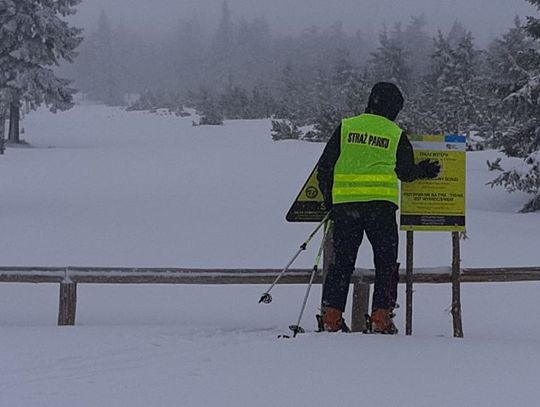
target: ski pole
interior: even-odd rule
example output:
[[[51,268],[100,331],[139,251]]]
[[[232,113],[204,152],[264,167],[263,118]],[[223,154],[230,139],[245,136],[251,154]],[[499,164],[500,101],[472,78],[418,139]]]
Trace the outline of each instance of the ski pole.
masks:
[[[326,227],[324,232],[319,250],[313,268],[310,279],[303,301],[298,319],[296,325],[290,325],[289,328],[293,333],[293,339],[300,333],[305,333],[305,331],[300,325],[305,309],[313,283],[316,274],[317,274],[327,235],[329,229],[330,228]]]
[[[302,251],[306,250],[307,246],[311,241],[320,229],[327,221],[330,215],[330,212],[328,212],[322,221],[310,235],[306,241],[301,245],[299,249],[294,256],[281,272],[278,275],[274,281],[265,293],[263,293],[259,301],[261,303],[268,304],[272,302],[272,297],[270,294],[270,292],[288,270],[300,254]]]

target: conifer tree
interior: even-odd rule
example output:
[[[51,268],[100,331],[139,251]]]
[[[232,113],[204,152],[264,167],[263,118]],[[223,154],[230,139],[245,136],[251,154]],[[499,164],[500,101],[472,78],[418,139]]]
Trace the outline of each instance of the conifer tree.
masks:
[[[218,27],[215,33],[210,46],[208,59],[208,63],[209,70],[208,74],[211,81],[215,81],[218,86],[224,86],[232,73],[232,55],[234,43],[234,25],[232,21],[230,8],[226,0],[222,4],[221,16]]]
[[[503,130],[508,128],[512,121],[511,109],[502,102],[507,96],[515,90],[516,84],[523,83],[526,79],[526,71],[522,67],[531,68],[528,55],[533,46],[533,42],[528,36],[519,18],[516,17],[513,27],[490,45],[486,54],[485,69],[483,77],[483,90],[482,94],[484,102],[483,111],[484,120],[482,126],[489,134],[490,142],[496,147],[501,147],[506,140]]]
[[[231,80],[226,88],[219,98],[219,106],[225,118],[230,119],[245,119],[249,114],[249,97],[246,91],[241,87],[237,85],[233,85]]]
[[[120,103],[121,99],[118,87],[118,76],[116,71],[115,52],[113,42],[113,30],[108,17],[103,10],[98,18],[98,28],[95,39],[94,62],[93,64],[94,68],[94,81],[93,86],[97,96],[109,105],[114,105]]]
[[[280,109],[277,114],[278,117],[288,117],[295,121],[301,126],[307,124],[312,115],[309,113],[313,111],[309,93],[309,86],[307,81],[300,69],[294,69],[291,63],[287,63],[282,72],[280,80],[280,87],[279,91],[280,101]]]
[[[313,109],[311,112],[310,124],[313,124],[313,129],[306,134],[306,139],[310,141],[324,141],[328,140],[340,119],[343,109],[338,96],[342,85],[339,81],[344,79],[336,77],[337,72],[331,73],[324,70],[320,69],[317,76],[314,81],[309,99],[312,100]],[[337,64],[345,62],[343,58]]]
[[[299,138],[301,134],[300,127],[309,124],[310,118],[314,117],[308,112],[314,112],[310,108],[308,87],[305,81],[293,67],[289,61],[282,71],[279,81],[278,98],[278,107],[275,114],[275,118],[272,122],[272,129],[271,133],[274,140]]]
[[[303,123],[305,118],[305,107],[302,103],[307,99],[302,100],[301,95],[306,95],[306,89],[301,80],[297,75],[289,61],[282,71],[279,83],[277,109],[272,123],[271,136],[274,141],[279,140],[298,139],[302,134],[299,128]]]
[[[398,23],[393,31],[390,35],[385,28],[379,35],[379,46],[376,51],[372,53],[371,66],[371,70],[374,82],[381,81],[389,81],[394,83],[399,86],[402,90],[406,91],[410,80],[410,68],[408,64],[408,56],[403,44],[403,33],[400,25]]]
[[[52,68],[62,60],[72,62],[76,55],[75,49],[81,41],[80,30],[69,25],[64,19],[75,13],[75,7],[81,0],[59,0],[55,1],[35,0],[0,0],[0,98],[9,105],[10,115],[10,142],[19,142],[19,130],[20,108],[23,103],[33,109],[42,104],[47,105],[51,111],[70,109],[73,104],[74,89],[70,88],[70,81],[57,77]]]
[[[298,126],[294,121],[287,119],[281,119],[279,120],[272,120],[272,124],[271,135],[274,141],[282,140],[299,139],[302,133]]]
[[[205,87],[201,87],[199,96],[200,98],[198,111],[201,116],[199,124],[202,125],[223,125],[223,114],[215,95]]]
[[[472,34],[468,32],[457,45],[453,46],[449,38],[439,32],[435,42],[435,50],[433,55],[430,74],[426,77],[423,98],[430,106],[431,118],[426,121],[433,122],[431,131],[456,133],[471,130],[478,118],[479,108],[477,74],[478,59],[479,55],[473,44]]]
[[[357,116],[364,112],[370,91],[373,84],[369,81],[367,71],[365,70],[353,69],[352,73],[348,77],[348,79],[343,88],[341,96],[343,98],[345,105],[345,111],[348,116]]]
[[[532,17],[528,17],[526,29],[530,36],[536,39],[540,38],[540,19],[530,16]],[[536,7],[539,11],[540,9],[540,0],[525,0],[527,1],[532,5]]]
[[[173,43],[170,57],[172,61],[172,75],[175,77],[174,84],[182,89],[196,85],[196,82],[200,76],[204,58],[203,32],[201,22],[196,14],[189,19],[180,21],[175,31]]]
[[[404,108],[398,117],[399,124],[410,132],[428,133],[433,131],[437,127],[435,118],[432,113],[433,107],[429,102],[428,94],[424,92],[426,89],[426,83],[422,79],[426,77],[429,73],[431,56],[434,52],[433,41],[424,30],[427,23],[424,16],[413,16],[409,24],[403,32],[403,38],[402,42],[405,52],[408,58],[408,64],[410,68],[410,73],[406,89],[407,93]]]
[[[459,20],[455,20],[448,34],[447,39],[451,47],[457,47],[469,34],[468,30],[465,27]]]
[[[410,71],[411,80],[415,80],[415,78],[419,78],[427,74],[429,69],[429,61],[430,57],[433,52],[433,42],[430,36],[425,31],[427,23],[426,18],[422,15],[420,16],[413,16],[405,30],[403,32],[403,39],[402,44],[408,59],[408,64]],[[413,87],[410,83],[409,88]]]
[[[312,131],[305,135],[311,141],[327,141],[332,135],[335,129],[344,117],[350,117],[360,114],[365,108],[364,104],[367,97],[367,85],[364,77],[356,72],[352,64],[349,53],[345,50],[341,50],[330,75],[325,75],[322,71],[316,81],[314,96],[313,96],[315,108],[313,121],[314,127]]]
[[[540,210],[540,53],[537,48],[540,40],[540,19],[533,17],[529,17],[525,30],[534,42],[533,47],[518,53],[517,58],[509,53],[507,55],[514,77],[514,83],[509,86],[507,93],[503,100],[504,105],[510,110],[513,121],[511,126],[502,136],[499,143],[504,153],[511,157],[517,157],[523,160],[521,166],[515,166],[511,170],[503,171],[496,179],[491,182],[492,186],[501,185],[511,192],[517,190],[529,193],[532,197],[521,210],[525,212],[531,212]],[[540,10],[540,0],[527,0],[532,4]],[[490,165],[494,168],[501,169],[499,165]]]
[[[249,113],[247,118],[252,119],[262,119],[271,117],[275,110],[275,102],[272,95],[269,91],[267,86],[263,85],[257,85],[252,89],[251,96]]]

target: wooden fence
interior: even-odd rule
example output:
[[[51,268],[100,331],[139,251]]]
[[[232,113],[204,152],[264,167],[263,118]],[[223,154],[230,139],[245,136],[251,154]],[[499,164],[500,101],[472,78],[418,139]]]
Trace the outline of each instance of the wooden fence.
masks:
[[[281,270],[277,269],[196,269],[174,268],[123,268],[101,267],[0,267],[0,283],[57,283],[60,287],[59,294],[58,325],[74,325],[76,320],[77,284],[172,284],[217,285],[237,284],[264,285],[271,284]],[[540,281],[540,267],[523,267],[519,268],[461,268],[460,279],[464,283]],[[351,328],[355,333],[364,329],[364,316],[368,311],[370,287],[374,280],[373,270],[357,269],[352,279],[353,296]],[[442,267],[440,268],[418,268],[414,270],[413,284],[439,284],[452,283],[452,267]],[[311,274],[311,269],[292,269],[280,279],[279,284],[307,284]],[[400,283],[406,283],[406,270],[400,270]],[[315,284],[322,284],[322,273],[315,278]],[[259,298],[253,298],[255,304]]]

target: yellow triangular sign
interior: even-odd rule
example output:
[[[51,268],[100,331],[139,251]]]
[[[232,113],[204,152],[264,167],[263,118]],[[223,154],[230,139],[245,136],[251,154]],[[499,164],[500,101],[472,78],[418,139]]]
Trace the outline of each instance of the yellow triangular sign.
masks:
[[[327,211],[324,207],[324,198],[320,188],[317,177],[318,163],[317,163],[287,214],[285,219],[290,222],[321,222],[324,218],[327,212]]]

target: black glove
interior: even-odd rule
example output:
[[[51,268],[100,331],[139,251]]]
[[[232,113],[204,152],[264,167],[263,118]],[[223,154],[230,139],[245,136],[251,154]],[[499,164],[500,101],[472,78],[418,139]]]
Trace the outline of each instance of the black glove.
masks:
[[[438,161],[431,161],[428,159],[424,159],[426,160],[421,161],[417,164],[419,172],[419,178],[424,179],[431,179],[435,178],[439,175],[441,167]]]

